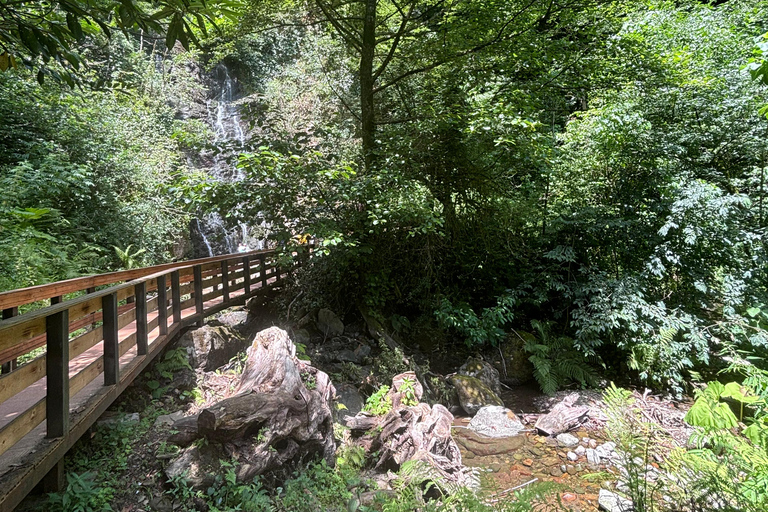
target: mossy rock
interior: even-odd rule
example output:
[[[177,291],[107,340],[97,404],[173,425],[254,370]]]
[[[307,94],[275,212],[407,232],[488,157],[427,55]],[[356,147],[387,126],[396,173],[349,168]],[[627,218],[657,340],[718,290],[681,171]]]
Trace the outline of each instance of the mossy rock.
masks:
[[[531,381],[533,378],[533,366],[529,359],[530,355],[524,349],[525,342],[530,341],[535,341],[536,339],[532,334],[521,330],[517,330],[507,334],[503,341],[500,343],[499,348],[503,357],[503,362],[498,351],[495,352],[495,356],[493,360],[493,366],[500,372],[500,380],[509,385],[521,385]]]
[[[458,395],[461,406],[468,414],[473,415],[483,407],[487,405],[494,405],[503,406],[504,404],[497,394],[495,393],[479,379],[464,375],[453,375],[449,380],[456,390]]]

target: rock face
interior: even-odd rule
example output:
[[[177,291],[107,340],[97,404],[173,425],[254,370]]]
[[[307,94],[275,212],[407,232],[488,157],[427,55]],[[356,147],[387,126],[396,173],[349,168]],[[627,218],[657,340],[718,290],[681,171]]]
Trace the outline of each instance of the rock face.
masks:
[[[524,349],[525,342],[529,340],[536,340],[532,334],[522,331],[517,330],[507,334],[504,340],[500,343],[498,353],[493,360],[494,367],[499,371],[501,380],[507,384],[512,385],[519,385],[527,383],[533,379],[533,365],[528,359],[530,355]]]
[[[480,409],[470,422],[468,426],[470,430],[489,437],[508,437],[517,435],[524,427],[522,423],[512,411],[500,406],[485,406]]]
[[[476,378],[497,395],[501,394],[499,375],[499,371],[494,368],[491,364],[479,358],[469,358],[466,363],[459,368],[458,374]]]
[[[224,365],[247,346],[247,342],[241,337],[226,327],[206,325],[200,328],[185,333],[178,342],[179,346],[187,347],[190,357],[190,365],[194,368],[199,368],[205,371],[212,371]]]
[[[467,414],[474,415],[484,406],[489,405],[504,406],[502,400],[489,388],[478,379],[464,375],[454,375],[449,378],[449,382],[454,386],[457,392],[461,406]]]
[[[291,471],[291,462],[321,454],[332,467],[335,462],[335,443],[333,434],[332,401],[335,391],[327,375],[295,357],[295,348],[285,331],[274,326],[258,333],[248,351],[248,357],[234,396],[222,400],[201,412],[196,419],[184,418],[184,436],[178,435],[171,439],[186,444],[197,438],[205,438],[208,442],[200,446],[187,448],[169,467],[168,475],[178,474],[179,465],[203,465],[212,451],[218,458],[235,459],[238,482],[246,482],[261,474],[276,471]],[[196,488],[201,488],[192,479],[191,484]]]
[[[318,312],[317,327],[324,336],[329,337],[333,337],[342,335],[344,331],[344,324],[335,313],[328,309],[320,309]]]
[[[510,453],[518,450],[525,445],[525,440],[524,436],[516,436],[500,438],[494,438],[479,434],[471,430],[465,429],[456,429],[455,435],[456,441],[468,451],[477,456],[489,456]]]

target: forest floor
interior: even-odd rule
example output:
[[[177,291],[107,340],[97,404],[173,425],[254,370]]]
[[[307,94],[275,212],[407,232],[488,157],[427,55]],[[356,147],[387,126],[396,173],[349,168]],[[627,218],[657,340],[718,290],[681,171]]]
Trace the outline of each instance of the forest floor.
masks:
[[[167,415],[192,415],[233,387],[238,377],[238,359],[234,358],[228,365],[214,372],[195,375],[191,370],[175,368],[173,379],[165,380],[158,374],[170,370],[158,362],[137,380],[70,452],[65,460],[67,471],[85,477],[85,492],[101,493],[101,498],[116,512],[171,512],[191,509],[206,510],[206,506],[191,495],[179,495],[179,488],[171,486],[164,472],[165,467],[178,451],[167,440],[172,419]],[[552,510],[583,511],[598,510],[598,495],[601,488],[614,489],[620,473],[608,453],[596,460],[587,460],[587,448],[611,451],[605,431],[605,416],[601,390],[580,390],[578,404],[590,406],[589,420],[570,433],[578,439],[578,445],[563,447],[555,438],[539,435],[533,426],[540,415],[545,414],[569,392],[564,391],[552,396],[543,395],[534,383],[513,388],[505,388],[501,397],[506,407],[519,416],[526,428],[520,435],[510,438],[495,438],[492,443],[476,441],[479,435],[467,428],[471,417],[456,415],[452,433],[460,448],[464,465],[482,472],[482,491],[488,504],[509,499],[515,490],[537,482],[554,482],[556,486],[549,503]],[[635,401],[644,417],[666,432],[672,444],[683,446],[690,433],[682,420],[691,401],[678,401],[635,391]],[[47,496],[32,495],[17,510],[51,510]],[[95,489],[88,490],[89,480]]]

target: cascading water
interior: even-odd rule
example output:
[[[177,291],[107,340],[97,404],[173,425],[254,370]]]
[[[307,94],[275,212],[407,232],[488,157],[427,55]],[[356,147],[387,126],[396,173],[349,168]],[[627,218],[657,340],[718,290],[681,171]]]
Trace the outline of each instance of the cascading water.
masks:
[[[209,123],[213,130],[215,150],[211,156],[211,165],[208,172],[219,180],[232,181],[243,179],[243,174],[232,161],[245,145],[246,136],[237,102],[239,90],[236,79],[232,77],[228,68],[223,64],[218,64],[211,77],[211,88],[212,96],[206,103]],[[264,241],[249,235],[249,226],[242,222],[230,227],[219,214],[213,213],[194,219],[190,229],[195,255],[197,257],[261,249],[265,247]]]

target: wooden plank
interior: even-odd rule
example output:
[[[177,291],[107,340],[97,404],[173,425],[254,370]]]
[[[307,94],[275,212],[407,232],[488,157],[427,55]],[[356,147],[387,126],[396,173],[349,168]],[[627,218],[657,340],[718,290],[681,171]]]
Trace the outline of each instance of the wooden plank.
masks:
[[[119,347],[119,354],[121,358],[124,355],[136,344],[136,333],[134,332],[122,340],[121,341]]]
[[[141,268],[77,278],[0,293],[0,310],[68,294],[84,290],[88,288],[129,281],[158,273],[167,270],[200,264],[214,265],[222,260],[229,258],[233,255],[225,255],[186,261],[170,263]],[[270,252],[271,250],[255,251],[246,254],[253,255]]]
[[[217,289],[203,295],[202,300],[203,298],[203,302],[206,302],[212,299],[219,297],[223,295],[223,291],[221,289]]]
[[[69,392],[71,396],[74,396],[92,381],[98,377],[104,370],[104,360],[103,356],[100,356],[79,372],[72,377],[69,382]]]
[[[148,333],[153,331],[159,324],[159,319],[160,318],[156,317],[155,318],[147,322],[147,331]]]
[[[135,308],[133,308],[118,316],[118,329],[121,329],[131,323],[135,320],[136,316],[135,317],[136,312]]]
[[[15,370],[11,375],[7,374],[0,377],[0,403],[22,391],[45,376],[46,367],[45,364],[45,356],[41,356],[28,363],[23,365]]]
[[[68,432],[69,426],[69,332],[68,310],[64,310],[47,317],[46,322],[47,345],[46,352],[46,419],[47,423],[46,438],[55,438],[64,436]]]
[[[266,266],[266,262],[265,255],[259,255],[259,273],[261,278],[262,288],[266,288],[267,284]]]
[[[72,360],[101,341],[103,334],[103,328],[100,326],[95,329],[75,338],[70,342],[69,355],[71,360]]]
[[[46,419],[46,399],[43,398],[31,407],[4,426],[0,432],[0,455],[16,444],[20,440],[33,429]]]
[[[40,316],[29,319],[25,318],[26,314],[18,317],[0,322],[0,352],[7,350],[26,340],[45,333],[45,316]]]
[[[194,297],[181,302],[181,309],[184,310],[193,305],[195,305],[196,301]]]

